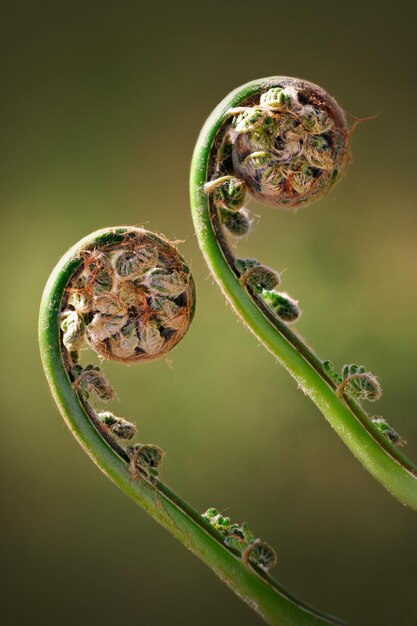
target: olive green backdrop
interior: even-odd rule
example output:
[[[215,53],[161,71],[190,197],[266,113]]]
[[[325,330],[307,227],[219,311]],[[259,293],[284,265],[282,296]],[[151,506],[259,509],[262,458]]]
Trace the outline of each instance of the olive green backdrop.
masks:
[[[173,368],[159,362],[128,368],[115,364],[104,368],[121,398],[113,409],[138,423],[140,440],[160,444],[167,452],[162,478],[200,511],[214,505],[238,521],[247,520],[256,533],[276,547],[280,561],[273,573],[288,589],[319,608],[346,618],[355,626],[415,626],[417,619],[417,516],[399,505],[365,472],[286,373],[235,318],[208,274],[193,233],[188,200],[188,168],[196,137],[207,115],[229,90],[253,78],[283,73],[308,79],[328,89],[346,110],[360,117],[380,113],[376,120],[359,126],[353,137],[353,161],[345,178],[325,200],[294,215],[252,204],[259,219],[254,233],[238,250],[285,272],[282,287],[299,300],[304,312],[297,326],[324,359],[365,364],[383,380],[385,396],[372,411],[387,417],[408,440],[407,452],[417,459],[416,308],[415,113],[414,41],[412,3],[335,3],[262,1],[258,2],[143,3],[76,0],[72,2],[4,2],[1,21],[2,105],[2,320],[1,324],[2,366],[2,530],[4,578],[0,611],[4,625],[80,626],[126,624],[202,626],[254,626],[261,621],[201,564],[103,477],[72,439],[52,401],[40,366],[36,336],[37,311],[44,283],[60,255],[87,233],[109,225],[137,224],[185,241],[181,248],[193,270],[198,290],[198,309],[192,329],[172,355]]]

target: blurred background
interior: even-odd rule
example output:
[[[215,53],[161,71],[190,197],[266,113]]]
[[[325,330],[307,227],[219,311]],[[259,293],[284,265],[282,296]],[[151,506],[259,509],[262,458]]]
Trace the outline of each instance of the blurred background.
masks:
[[[415,105],[416,100],[412,3],[349,3],[344,11],[328,0],[320,3],[256,2],[142,3],[131,1],[21,1],[3,3],[0,44],[2,64],[2,183],[0,188],[3,232],[1,340],[4,354],[1,380],[3,509],[2,552],[5,574],[1,615],[6,626],[32,624],[72,626],[120,623],[254,626],[262,622],[197,560],[97,471],[67,430],[51,398],[41,367],[37,347],[37,313],[43,287],[59,256],[88,232],[111,225],[137,224],[185,241],[180,249],[190,263],[198,286],[198,309],[192,329],[172,355],[173,369],[161,361],[130,368],[109,364],[104,369],[120,396],[114,411],[138,422],[140,440],[156,443],[167,451],[162,478],[200,512],[214,505],[238,522],[246,520],[257,534],[276,547],[279,562],[272,574],[289,590],[320,609],[341,616],[356,626],[415,626],[417,619],[417,516],[400,505],[362,469],[311,402],[238,321],[209,276],[193,233],[188,196],[188,167],[199,129],[214,106],[233,88],[251,79],[280,74],[308,79],[326,88],[347,111],[361,117],[378,113],[377,119],[360,126],[353,135],[353,161],[346,176],[326,199],[293,215],[252,203],[259,220],[250,239],[239,244],[239,251],[285,272],[282,288],[299,300],[304,313],[297,327],[321,355],[341,366],[346,362],[364,363],[383,381],[384,397],[371,411],[385,416],[408,441],[407,454],[417,460],[416,310]]]

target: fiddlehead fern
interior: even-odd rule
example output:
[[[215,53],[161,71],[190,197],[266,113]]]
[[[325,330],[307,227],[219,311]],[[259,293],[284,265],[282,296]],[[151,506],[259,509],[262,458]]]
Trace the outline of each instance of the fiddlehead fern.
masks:
[[[278,291],[280,275],[255,259],[236,259],[229,242],[228,237],[247,235],[252,227],[249,210],[244,207],[245,197],[249,193],[267,205],[293,210],[315,201],[329,191],[345,170],[349,160],[349,131],[342,110],[324,90],[306,81],[284,77],[274,77],[250,82],[235,90],[222,101],[209,117],[200,134],[192,161],[190,187],[193,219],[200,246],[213,275],[235,311],[259,340],[287,369],[303,390],[315,403],[345,443],[372,475],[398,499],[417,510],[417,467],[395,447],[405,442],[386,422],[368,415],[359,401],[377,399],[382,391],[378,379],[362,366],[346,365],[340,377],[329,361],[322,361],[303,339],[288,326],[300,316],[299,303],[286,294]]]
[[[135,437],[135,425],[109,411],[97,410],[92,403],[108,401],[116,395],[99,366],[81,364],[82,349],[90,347],[103,359],[109,359],[128,364],[138,363],[166,355],[184,336],[193,318],[195,303],[194,283],[188,268],[172,243],[147,231],[131,227],[118,227],[98,231],[79,242],[59,261],[46,286],[40,308],[39,337],[43,366],[56,403],[73,434],[98,467],[117,485],[206,564],[270,624],[278,626],[318,626],[328,624],[343,624],[339,620],[323,615],[287,593],[266,571],[275,563],[275,553],[266,543],[256,539],[245,524],[232,526],[225,532],[194,510],[157,477],[165,453],[155,444],[130,443],[126,448],[122,443]]]

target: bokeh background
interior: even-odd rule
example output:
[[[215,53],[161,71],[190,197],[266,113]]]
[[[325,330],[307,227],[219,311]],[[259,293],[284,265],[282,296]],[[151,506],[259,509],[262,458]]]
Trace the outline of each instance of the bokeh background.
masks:
[[[163,479],[199,510],[215,505],[237,521],[247,520],[256,533],[276,547],[280,559],[274,574],[285,587],[316,607],[346,619],[355,626],[415,626],[417,619],[416,516],[392,499],[359,465],[308,399],[236,318],[209,277],[193,233],[188,198],[188,168],[197,133],[211,109],[233,88],[253,78],[279,74],[302,77],[324,86],[350,112],[360,117],[380,113],[376,120],[359,126],[353,137],[353,160],[347,175],[329,197],[295,215],[251,204],[259,219],[252,237],[239,244],[239,251],[285,271],[283,287],[301,302],[304,313],[297,327],[322,355],[340,366],[347,361],[364,363],[382,379],[385,395],[373,411],[387,417],[408,440],[407,453],[417,459],[416,311],[415,104],[416,100],[412,3],[321,3],[255,2],[143,3],[131,1],[32,1],[3,2],[1,46],[2,80],[2,323],[2,526],[2,622],[6,625],[80,626],[122,623],[249,626],[262,623],[215,576],[101,475],[69,434],[49,394],[39,360],[36,335],[37,311],[44,283],[60,255],[87,233],[109,225],[138,224],[186,241],[180,248],[191,264],[198,287],[198,311],[192,329],[173,355],[173,369],[160,361],[139,367],[107,366],[106,371],[121,400],[114,410],[137,421],[141,440],[156,442],[167,451]]]

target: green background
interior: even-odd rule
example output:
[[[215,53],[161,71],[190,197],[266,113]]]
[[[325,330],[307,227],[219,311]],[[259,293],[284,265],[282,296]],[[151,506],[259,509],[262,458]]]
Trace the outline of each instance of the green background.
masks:
[[[2,304],[1,343],[3,351],[2,392],[2,557],[5,576],[0,614],[6,625],[80,626],[117,623],[253,626],[261,621],[196,559],[99,474],[66,429],[51,398],[41,369],[36,340],[37,311],[44,283],[60,255],[88,232],[111,225],[137,224],[185,241],[180,249],[191,265],[198,287],[198,310],[191,331],[172,355],[173,368],[161,361],[130,368],[115,364],[104,367],[120,398],[113,410],[138,422],[140,440],[160,444],[167,452],[162,478],[200,511],[214,505],[238,521],[248,520],[255,533],[276,547],[279,561],[273,573],[293,594],[358,626],[415,626],[417,619],[416,516],[396,502],[365,472],[286,373],[236,319],[207,272],[193,233],[188,200],[188,169],[196,137],[206,117],[227,92],[250,79],[279,74],[302,77],[324,86],[346,110],[360,117],[380,113],[376,120],[359,126],[353,137],[353,161],[345,178],[326,199],[293,215],[251,203],[259,218],[251,238],[239,244],[239,254],[253,256],[284,272],[282,287],[299,300],[304,313],[296,327],[322,355],[340,366],[347,362],[362,362],[382,379],[385,395],[371,411],[386,416],[408,440],[407,453],[417,459],[416,306],[415,115],[414,41],[412,3],[383,4],[312,2],[228,2],[173,3],[105,2],[4,2],[0,41],[2,70]]]

